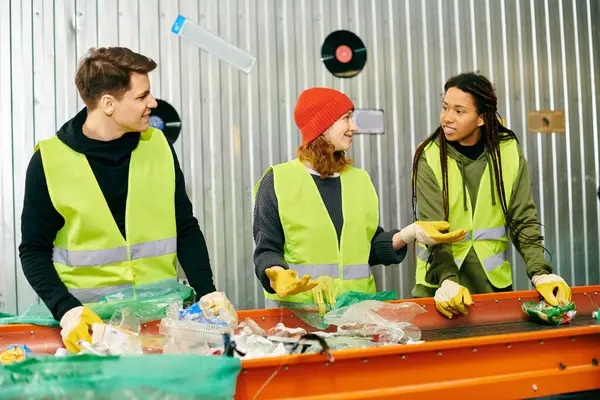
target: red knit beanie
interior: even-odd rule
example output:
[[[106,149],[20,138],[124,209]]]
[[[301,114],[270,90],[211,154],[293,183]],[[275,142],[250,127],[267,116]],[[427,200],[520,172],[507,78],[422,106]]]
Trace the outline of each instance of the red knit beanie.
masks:
[[[297,101],[294,111],[294,119],[296,124],[300,130],[302,135],[302,145],[307,145],[322,134],[347,112],[354,109],[354,105],[348,96],[334,89],[317,87],[304,90],[300,95]]]

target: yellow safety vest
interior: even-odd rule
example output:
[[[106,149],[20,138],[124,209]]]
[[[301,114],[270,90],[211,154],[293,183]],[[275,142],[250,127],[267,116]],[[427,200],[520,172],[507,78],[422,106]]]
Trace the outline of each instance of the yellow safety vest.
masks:
[[[465,210],[463,196],[463,178],[456,160],[448,156],[448,180],[449,222],[452,230],[459,229],[464,229],[468,231],[467,237],[461,242],[451,244],[455,263],[460,268],[471,248],[475,251],[482,265],[491,284],[498,288],[506,288],[512,284],[512,272],[508,258],[508,249],[509,243],[506,222],[497,194],[495,205],[492,206],[491,189],[496,193],[495,183],[491,179],[489,162],[482,175],[478,191],[475,211],[472,207],[470,197],[466,195],[467,210]],[[519,167],[519,155],[516,140],[500,141],[500,148],[502,163],[502,175],[504,184],[505,198],[510,201],[513,186],[516,180]],[[426,246],[420,244],[417,250],[416,283],[429,287],[439,287],[426,282],[425,277],[429,267],[427,263],[430,253]],[[426,159],[436,178],[439,188],[443,187],[439,146],[433,141],[425,150]]]
[[[309,172],[300,160],[296,159],[289,162],[277,165],[267,170],[273,170],[275,191],[278,202],[279,213],[285,237],[284,258],[290,268],[298,272],[298,277],[308,273],[313,278],[324,276],[332,277],[334,282],[334,294],[336,298],[346,291],[356,291],[372,294],[376,293],[375,282],[368,262],[371,246],[371,241],[377,229],[379,217],[378,198],[367,172],[357,168],[347,168],[340,174],[342,193],[342,210],[344,221],[339,244],[335,228],[313,179]],[[286,302],[301,303],[314,303],[311,291],[301,293],[283,298],[265,291],[265,297],[280,305]],[[260,180],[254,191],[255,196],[260,184]]]
[[[159,130],[152,128],[142,133],[138,146],[131,152],[126,210],[126,240],[120,232],[85,155],[76,152],[55,136],[40,142],[39,146],[49,193],[53,206],[63,216],[65,223],[54,239],[53,264],[60,278],[72,294],[83,303],[94,303],[110,293],[127,290],[135,292],[151,284],[176,278],[176,267],[177,235],[174,198],[175,188],[175,173],[173,156],[163,133]]]

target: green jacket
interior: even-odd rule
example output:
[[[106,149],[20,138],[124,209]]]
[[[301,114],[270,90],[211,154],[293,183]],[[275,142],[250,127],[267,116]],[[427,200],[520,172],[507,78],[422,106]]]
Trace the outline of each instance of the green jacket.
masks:
[[[472,293],[487,293],[512,290],[511,286],[504,289],[498,289],[490,284],[478,258],[473,248],[468,254],[460,270],[454,262],[451,245],[447,244],[439,244],[436,250],[426,277],[427,282],[438,285],[448,278],[464,286]],[[521,146],[517,144],[519,155],[519,169],[508,206],[509,214],[513,220],[523,220],[523,233],[530,237],[538,237],[540,233],[536,206],[531,195],[531,188],[528,164],[523,154]],[[427,162],[425,154],[422,154],[418,162],[417,193],[418,220],[444,220],[444,206],[442,192],[438,185],[434,174]],[[463,165],[462,173],[473,208],[475,209],[480,180],[487,164],[487,150],[474,161],[464,156],[452,146],[447,145],[447,154]],[[541,272],[552,273],[552,266],[545,260],[543,247],[534,244],[520,243],[517,238],[511,235],[513,243],[525,261],[527,274],[530,278]],[[429,288],[422,285],[415,285],[412,294],[416,297],[434,297],[435,288]]]

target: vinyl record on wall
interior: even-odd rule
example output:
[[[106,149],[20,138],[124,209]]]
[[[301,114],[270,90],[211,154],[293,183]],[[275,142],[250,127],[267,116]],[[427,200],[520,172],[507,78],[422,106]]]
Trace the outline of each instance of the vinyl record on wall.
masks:
[[[365,46],[361,39],[354,33],[346,30],[340,30],[330,33],[324,41],[321,50],[321,59],[325,66],[334,76],[342,78],[350,78],[356,76],[365,66],[367,59],[367,51]]]
[[[156,99],[158,104],[156,108],[151,110],[149,126],[161,130],[165,135],[169,143],[173,144],[179,136],[182,124],[179,115],[173,106],[164,100]]]

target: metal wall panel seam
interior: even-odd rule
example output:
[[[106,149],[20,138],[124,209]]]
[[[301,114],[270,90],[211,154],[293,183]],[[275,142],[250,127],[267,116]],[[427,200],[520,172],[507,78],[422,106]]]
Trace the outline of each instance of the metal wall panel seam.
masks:
[[[511,127],[512,122],[510,101],[511,97],[511,89],[509,77],[507,41],[506,16],[506,7],[505,0],[501,0],[500,4],[501,10],[501,24],[502,46],[504,73],[504,87],[506,91],[504,95],[505,105],[505,113],[504,117],[506,122],[506,127]],[[513,269],[516,264],[517,257],[515,246],[510,246],[511,250]]]
[[[532,42],[533,50],[534,89],[535,103],[535,110],[540,111],[539,76],[539,69],[537,43],[537,36],[534,0],[530,0],[531,16]],[[539,131],[537,134],[538,173],[539,173],[538,183],[539,189],[539,202],[538,207],[540,211],[539,216],[541,224],[540,228],[542,236],[545,232],[543,223],[545,216],[544,186],[543,182],[542,151],[542,141]]]
[[[300,93],[300,91],[309,88],[308,79],[308,70],[307,59],[306,55],[308,55],[307,41],[307,37],[306,22],[308,20],[308,16],[306,14],[306,0],[300,0],[300,9],[301,7],[300,15],[301,39],[300,37],[302,53],[306,57],[302,57],[303,64],[302,65],[302,75],[303,79],[301,88],[297,91]]]
[[[370,10],[371,10],[372,35],[374,44],[373,49],[373,60],[371,64],[373,65],[373,73],[375,97],[374,108],[381,108],[380,91],[379,62],[377,26],[376,19],[377,9],[375,0],[370,0],[371,4]],[[380,215],[380,221],[383,220],[383,209],[383,169],[381,163],[377,163],[377,187]],[[382,137],[377,135],[377,155],[376,159],[381,161],[382,147]],[[389,127],[386,127],[386,133],[389,133]]]
[[[455,37],[457,49],[456,48],[457,56],[456,55],[457,62],[457,69],[458,73],[462,73],[462,53],[461,42],[460,29],[461,21],[459,15],[459,0],[454,0],[454,13],[455,33]],[[411,14],[406,14],[409,15]]]
[[[119,17],[119,5],[118,0],[102,0],[96,2],[97,27],[97,31],[96,33],[98,41],[98,45],[102,47],[115,46],[119,44],[119,25],[117,22],[115,30],[114,21],[118,21]],[[140,43],[140,49],[143,54],[143,49]],[[142,8],[138,14],[138,15],[142,15]]]
[[[405,9],[405,14],[407,17],[407,21],[405,25],[406,29],[405,36],[406,34],[406,41],[408,61],[407,63],[408,67],[408,78],[409,100],[409,118],[410,130],[411,154],[414,154],[416,149],[415,126],[415,117],[414,94],[413,74],[412,65],[412,42],[410,16],[410,1],[404,1]],[[399,218],[399,226],[402,226],[402,218]]]
[[[13,58],[12,33],[13,26],[11,9],[12,1],[3,1],[0,6],[0,48],[4,49],[0,58],[0,113],[0,144],[4,150],[0,152],[0,196],[1,223],[3,228],[1,232],[2,256],[0,257],[3,279],[0,283],[3,287],[0,300],[0,308],[8,312],[13,313],[17,311],[18,305],[17,297],[16,252],[15,242],[16,238],[14,221],[15,207],[13,195],[14,191],[14,178],[13,111],[12,103],[14,96],[12,58]]]
[[[582,211],[587,214],[586,183],[585,150],[584,132],[583,121],[583,110],[581,74],[581,63],[578,28],[577,5],[577,1],[572,1],[573,13],[573,20],[575,40],[575,56],[577,91],[577,97],[579,100],[577,103],[578,124],[580,140],[580,156],[581,178],[582,204]],[[588,246],[588,235],[587,218],[583,218],[583,231],[585,274],[585,284],[589,284],[589,257],[587,252]]]
[[[233,74],[236,74],[235,80],[239,84],[239,71],[232,71],[233,67],[227,65],[227,72],[228,82],[227,86],[229,107],[228,120],[229,129],[225,129],[230,137],[229,156],[230,182],[232,233],[233,231],[232,244],[233,262],[224,264],[228,267],[232,264],[234,271],[233,279],[227,279],[230,275],[228,269],[230,268],[225,268],[227,282],[233,282],[235,305],[239,304],[239,281],[236,277],[240,267],[238,260],[240,247],[239,240],[238,209],[237,211],[236,202],[238,198],[236,185],[241,185],[242,174],[236,174],[236,156],[241,156],[241,147],[239,143],[240,137],[240,129],[239,118],[237,118],[238,124],[236,125],[234,121],[233,109],[235,103],[233,94],[234,78]],[[225,38],[231,42],[236,43],[238,42],[237,38],[233,41],[231,29],[232,22],[229,18],[226,23]],[[231,15],[231,0],[226,1],[226,15]],[[237,106],[236,108],[238,116],[240,111],[239,102],[240,96],[237,96]],[[237,11],[232,14],[237,18]],[[236,152],[236,141],[238,147]],[[228,255],[231,252],[225,251]],[[234,18],[234,22],[238,19]],[[240,182],[235,178],[239,178]]]
[[[485,0],[486,32],[488,52],[488,61],[489,67],[488,77],[493,83],[494,79],[494,67],[492,53],[492,45],[491,28],[490,7],[489,0]]]
[[[469,13],[471,21],[471,26],[472,46],[473,66],[473,70],[476,71],[478,70],[477,59],[477,55],[476,26],[474,8],[474,0],[469,0]],[[423,1],[423,6],[425,3]]]
[[[554,241],[556,244],[554,251],[556,255],[555,260],[556,270],[559,276],[561,272],[560,259],[560,234],[559,213],[558,178],[557,163],[554,161],[552,170],[554,185],[551,185],[553,189],[555,230],[554,231],[555,236]],[[550,33],[551,31],[549,17],[549,0],[545,0],[544,4],[545,24],[545,30],[547,46],[548,60],[548,70],[549,100],[550,104],[549,105],[551,110],[555,110],[553,80],[554,80],[552,56],[552,46]],[[556,133],[552,133],[552,159],[557,160],[557,154]]]
[[[563,86],[564,106],[566,117],[565,121],[566,153],[567,160],[568,194],[569,216],[569,244],[573,245],[574,241],[573,210],[573,204],[572,191],[573,187],[572,183],[571,162],[571,145],[570,147],[571,132],[569,120],[569,104],[567,72],[567,65],[565,31],[563,5],[563,1],[560,0],[559,15],[560,26],[559,30],[561,33],[561,61],[563,73]],[[570,254],[570,261],[571,279],[570,284],[575,284],[574,265],[575,265],[574,254],[574,249],[571,249]]]
[[[290,65],[287,27],[288,23],[287,16],[288,18],[287,0],[283,0],[281,3],[282,7],[282,16],[283,14],[282,23],[283,27],[282,32],[283,47],[284,81],[284,101],[283,103],[285,111],[285,127],[287,143],[287,152],[285,160],[287,161],[293,159],[292,144],[291,115],[292,103],[290,87]]]
[[[37,294],[33,291],[23,273],[18,255],[18,247],[20,242],[21,222],[20,214],[24,196],[26,171],[33,149],[33,145],[35,138],[35,125],[33,121],[35,115],[34,100],[33,63],[33,18],[32,1],[22,2],[10,10],[12,16],[11,21],[19,20],[17,24],[11,24],[11,34],[16,36],[17,40],[11,40],[12,50],[11,61],[13,65],[12,71],[13,81],[12,111],[13,115],[13,172],[14,176],[13,185],[13,220],[14,234],[13,238],[14,258],[13,268],[15,268],[16,286],[17,312],[22,312],[27,305],[37,302]],[[17,90],[14,90],[16,84]]]
[[[344,25],[342,22],[342,13],[341,0],[337,0],[335,3],[336,10],[335,15],[336,15],[337,25],[336,29],[339,30],[345,29]],[[339,91],[340,91],[345,93],[345,79],[336,79],[337,83],[339,83]],[[333,3],[331,1],[330,3],[331,7],[333,7]]]
[[[117,23],[119,34],[119,46],[127,47],[134,51],[138,52],[140,42],[138,34],[139,30],[139,26],[135,25],[139,22],[139,14],[138,1],[127,0],[125,1],[119,0],[118,5],[118,18]],[[173,1],[172,3],[177,3]],[[172,21],[169,20],[168,23]],[[168,25],[164,27],[167,28]]]
[[[597,110],[597,94],[594,63],[594,51],[592,29],[592,15],[590,4],[590,0],[586,1],[587,24],[590,70],[590,79],[592,103],[591,108],[593,140],[594,144],[594,151],[595,181],[596,185],[599,185],[600,173],[599,137]],[[595,201],[596,209],[598,236],[600,243],[600,201]]]
[[[423,41],[422,50],[424,63],[424,67],[428,70],[429,62],[429,50],[427,20],[427,6],[425,1],[421,1],[421,11],[423,23],[422,28],[422,33]],[[429,73],[426,72],[424,81],[425,85],[426,124],[426,133],[420,132],[418,137],[422,138],[425,135],[429,135],[432,131],[431,119],[432,117],[432,106],[430,98],[430,80]]]
[[[444,42],[444,36],[445,32],[442,28],[444,25],[444,21],[442,7],[442,0],[438,0],[437,5],[439,33],[439,39],[440,47],[439,52],[441,56],[440,59],[440,67],[441,87],[443,87],[447,79],[446,73],[445,60],[446,54]]]
[[[358,139],[360,166],[365,169],[367,169],[366,157],[366,153],[367,137],[360,135]],[[363,80],[364,74],[359,74],[356,79],[357,79],[358,92],[355,99],[357,108],[361,108],[365,107],[363,96]],[[358,0],[354,0],[353,4],[354,8],[355,32],[359,37],[361,36],[360,23],[361,20],[359,12],[359,7]],[[365,66],[367,71],[370,72],[369,68]],[[367,74],[367,78],[369,78],[371,74]],[[367,54],[367,60],[369,57]]]
[[[34,109],[36,117],[34,119],[34,145],[40,140],[47,138],[55,134],[56,130],[55,109],[55,94],[56,90],[54,86],[54,58],[53,54],[54,44],[54,22],[51,3],[40,0],[35,0],[33,4],[34,13],[33,36],[34,72]],[[45,6],[50,6],[49,12]]]
[[[248,192],[250,208],[248,212],[250,216],[249,221],[250,228],[247,233],[251,236],[245,239],[251,243],[250,249],[253,250],[247,255],[247,259],[252,259],[254,247],[254,242],[252,239],[252,219],[254,203],[253,186],[258,180],[256,176],[254,152],[255,152],[254,143],[255,138],[253,113],[253,109],[254,93],[252,89],[253,80],[259,74],[256,68],[250,77],[246,77],[247,107],[247,121],[248,137],[249,179],[250,183]],[[250,4],[250,0],[244,0],[245,28],[245,35],[246,41],[245,50],[258,56],[258,51],[252,48],[250,30],[250,17],[251,13]],[[254,279],[253,268],[245,272],[249,274],[253,294],[254,308],[258,308],[259,304],[257,302],[259,297],[258,280]],[[257,4],[254,2],[253,6],[254,12],[256,12]],[[254,22],[258,21],[255,14]],[[253,263],[249,263],[251,268]],[[245,291],[248,292],[248,287]]]
[[[521,96],[521,114],[522,118],[521,122],[522,130],[522,145],[525,158],[528,159],[527,125],[527,117],[525,95],[524,72],[524,61],[523,42],[522,25],[520,0],[517,0],[516,10],[517,28],[518,57],[519,71],[519,88]]]
[[[208,86],[208,94],[209,132],[209,139],[210,177],[210,182],[211,188],[210,192],[211,204],[211,220],[210,227],[212,235],[212,252],[211,257],[215,284],[219,281],[220,273],[218,266],[220,260],[220,256],[218,252],[217,239],[217,225],[216,221],[217,217],[217,210],[216,205],[217,201],[216,194],[217,190],[216,185],[216,153],[215,149],[216,141],[215,137],[216,133],[215,130],[216,126],[214,108],[215,99],[214,92],[214,78],[213,69],[218,61],[208,55],[208,66],[207,70]],[[205,229],[209,230],[208,221]],[[212,21],[212,18],[207,18],[207,21]],[[213,29],[209,25],[207,29]]]

